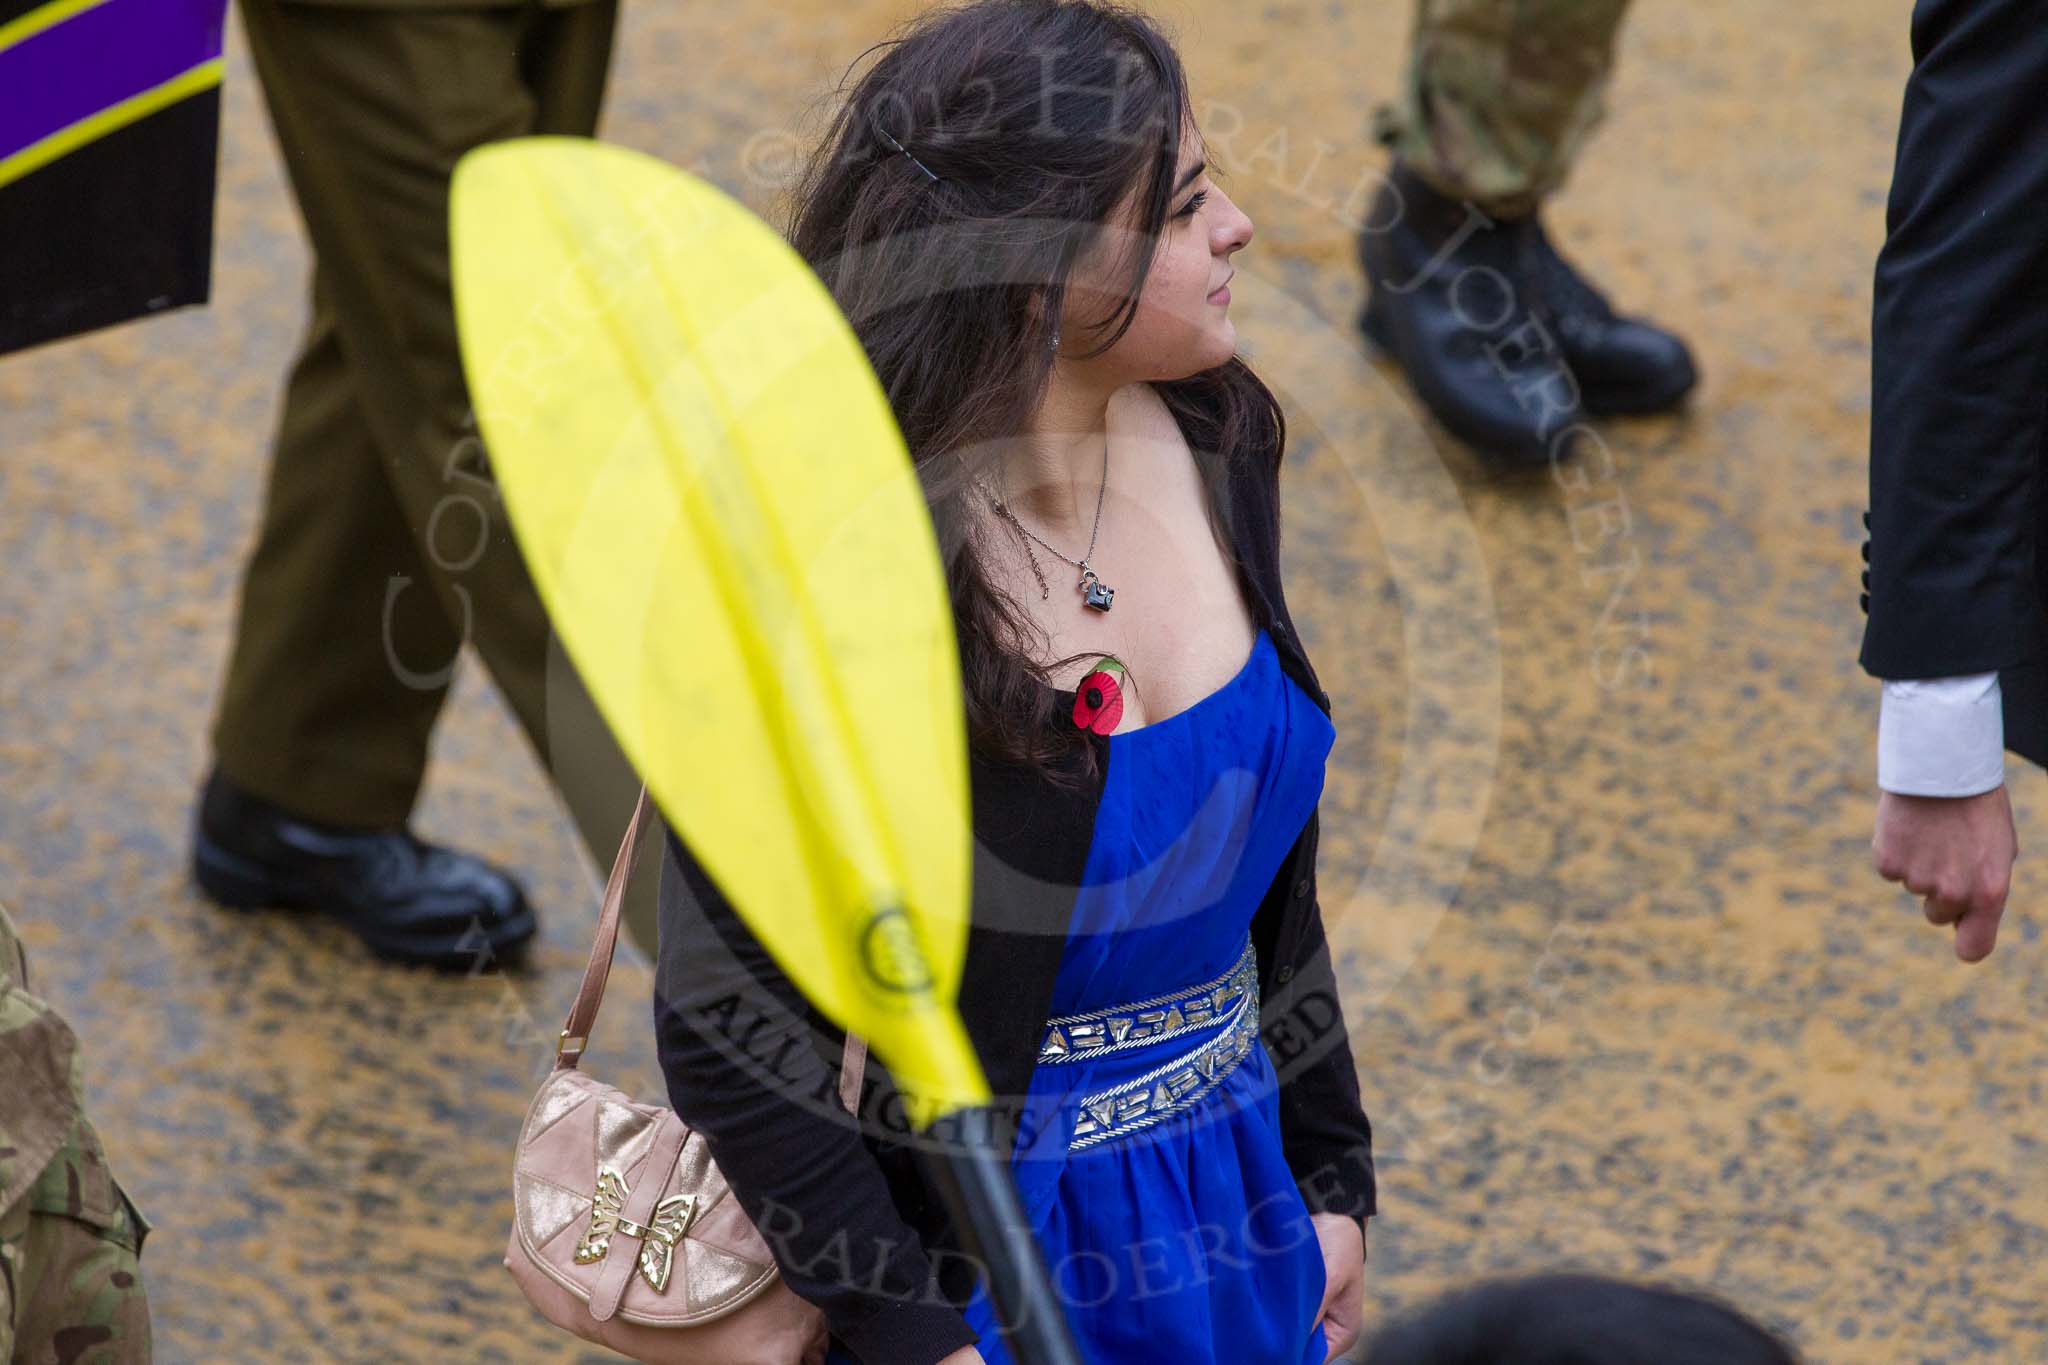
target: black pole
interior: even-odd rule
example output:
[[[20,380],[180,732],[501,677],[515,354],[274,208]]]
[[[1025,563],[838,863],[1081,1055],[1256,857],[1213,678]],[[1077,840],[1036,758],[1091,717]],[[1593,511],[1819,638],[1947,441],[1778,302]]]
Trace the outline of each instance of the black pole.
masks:
[[[982,1107],[958,1112],[961,1142],[927,1154],[927,1161],[971,1254],[989,1269],[988,1290],[1005,1343],[1019,1365],[1083,1365],[1063,1310],[1019,1201],[1008,1163],[994,1145],[994,1111]]]

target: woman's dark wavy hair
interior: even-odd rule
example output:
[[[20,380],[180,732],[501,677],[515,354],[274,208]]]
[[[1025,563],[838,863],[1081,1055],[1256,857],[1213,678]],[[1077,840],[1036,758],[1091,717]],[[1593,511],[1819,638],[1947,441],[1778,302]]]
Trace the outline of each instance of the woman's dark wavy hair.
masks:
[[[863,73],[840,84],[841,104],[797,186],[789,236],[847,314],[881,380],[927,491],[940,537],[962,659],[969,741],[980,756],[1066,776],[1070,760],[1093,764],[1087,735],[1060,714],[1049,674],[1070,660],[1042,661],[1051,646],[1014,599],[991,580],[976,552],[968,499],[994,445],[1020,435],[1052,376],[1051,341],[1071,273],[1129,197],[1136,205],[1128,287],[1118,307],[1079,338],[1061,338],[1063,355],[1100,355],[1128,330],[1170,207],[1184,126],[1193,126],[1185,73],[1173,45],[1151,20],[1131,9],[1090,0],[980,0],[927,12],[853,64],[881,54]],[[1276,398],[1238,357],[1214,369],[1157,387],[1195,451],[1214,516],[1225,516],[1228,471],[1239,461],[1278,462],[1286,434]]]

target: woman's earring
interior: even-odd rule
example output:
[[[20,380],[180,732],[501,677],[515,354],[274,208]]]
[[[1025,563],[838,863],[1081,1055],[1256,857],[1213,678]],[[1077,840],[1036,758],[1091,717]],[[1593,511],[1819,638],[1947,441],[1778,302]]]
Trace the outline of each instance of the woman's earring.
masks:
[[[1061,338],[1057,325],[1052,334],[1050,345],[1050,350],[1054,352],[1058,352]]]

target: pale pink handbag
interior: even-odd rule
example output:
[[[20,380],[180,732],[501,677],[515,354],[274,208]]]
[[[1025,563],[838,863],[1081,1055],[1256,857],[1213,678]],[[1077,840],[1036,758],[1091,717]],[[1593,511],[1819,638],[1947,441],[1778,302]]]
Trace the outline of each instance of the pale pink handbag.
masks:
[[[638,1103],[580,1070],[578,1063],[594,1025],[612,961],[623,893],[652,804],[644,789],[605,889],[598,929],[581,987],[558,1043],[556,1064],[529,1107],[518,1145],[514,1174],[515,1217],[505,1264],[530,1302],[554,1324],[636,1359],[666,1365],[799,1365],[823,1333],[823,1313],[783,1285],[771,1252],[729,1189],[703,1140],[669,1108]],[[865,1057],[864,1039],[848,1034],[840,1096],[851,1112],[857,1103]]]

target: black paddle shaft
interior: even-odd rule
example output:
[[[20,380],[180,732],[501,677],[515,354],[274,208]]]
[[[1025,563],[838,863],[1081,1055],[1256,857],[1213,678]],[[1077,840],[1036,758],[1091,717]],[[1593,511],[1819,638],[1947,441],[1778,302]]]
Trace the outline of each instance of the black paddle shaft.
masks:
[[[967,1250],[987,1268],[990,1294],[1004,1342],[1019,1365],[1083,1365],[1038,1246],[1024,1215],[1007,1162],[993,1144],[993,1113],[983,1110],[962,1112],[959,1130],[966,1138],[940,1153],[927,1155],[927,1162],[967,1244]]]

